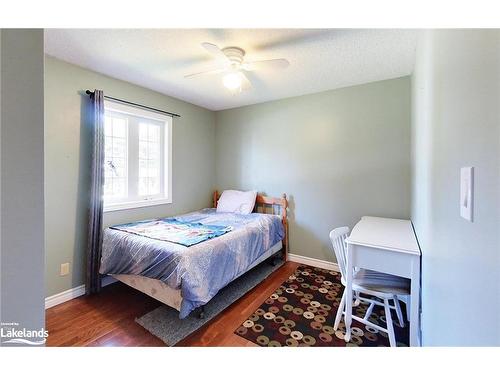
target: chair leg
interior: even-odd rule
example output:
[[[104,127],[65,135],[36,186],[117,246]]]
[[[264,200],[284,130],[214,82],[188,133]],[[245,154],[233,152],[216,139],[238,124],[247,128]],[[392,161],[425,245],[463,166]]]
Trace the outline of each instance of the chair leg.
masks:
[[[334,327],[333,327],[335,331],[338,329],[338,326],[341,320],[342,315],[344,310],[345,302],[345,297],[346,293],[344,289],[344,291],[339,305],[337,312],[335,320]]]
[[[354,292],[355,299],[353,303],[353,307],[355,307],[359,306],[361,302],[358,295],[358,292]]]
[[[395,337],[393,324],[391,314],[389,302],[388,298],[384,299],[384,304],[386,320],[389,339],[390,344],[391,348],[396,346],[396,342]]]
[[[393,300],[394,298],[394,303],[396,311],[397,316],[401,327],[404,327],[404,321],[400,304],[399,300],[397,295],[394,295]]]
[[[369,320],[368,319],[372,313],[373,309],[375,304],[374,303],[370,303],[369,307],[368,307],[364,317],[365,320]]]

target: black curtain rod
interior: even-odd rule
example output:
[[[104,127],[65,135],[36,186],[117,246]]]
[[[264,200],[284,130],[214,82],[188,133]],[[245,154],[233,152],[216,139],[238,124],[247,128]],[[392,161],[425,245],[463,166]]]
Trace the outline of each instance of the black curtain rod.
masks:
[[[150,110],[168,115],[174,117],[181,117],[179,114],[173,113],[166,111],[165,111],[151,107],[136,103],[116,98],[104,95],[104,98],[114,101],[127,104],[130,105]],[[89,90],[86,90],[86,94],[89,95],[93,94],[93,92]]]

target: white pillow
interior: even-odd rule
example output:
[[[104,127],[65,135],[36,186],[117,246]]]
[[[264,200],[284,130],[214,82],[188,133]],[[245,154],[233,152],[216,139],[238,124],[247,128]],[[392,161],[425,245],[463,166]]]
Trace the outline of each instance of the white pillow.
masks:
[[[257,193],[256,191],[248,191],[246,192],[234,190],[224,190],[218,202],[216,212],[229,212],[241,214],[249,214],[253,211],[255,204]]]

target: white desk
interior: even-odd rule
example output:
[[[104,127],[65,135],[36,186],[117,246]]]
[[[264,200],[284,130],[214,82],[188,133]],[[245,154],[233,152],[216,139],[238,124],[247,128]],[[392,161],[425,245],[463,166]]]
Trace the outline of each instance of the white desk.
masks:
[[[346,301],[346,314],[345,318],[346,330],[346,342],[350,339],[352,316],[352,280],[354,267],[364,268],[408,278],[411,280],[410,327],[410,346],[419,346],[419,306],[420,284],[420,259],[421,253],[416,238],[411,221],[365,216],[356,224],[347,240],[348,248],[347,252]]]

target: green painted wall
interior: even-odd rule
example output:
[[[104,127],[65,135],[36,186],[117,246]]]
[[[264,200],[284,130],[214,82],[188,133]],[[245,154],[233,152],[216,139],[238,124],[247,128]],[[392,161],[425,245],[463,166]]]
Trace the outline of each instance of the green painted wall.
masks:
[[[425,32],[419,43],[415,70],[413,78],[412,133],[412,218],[422,251],[422,339],[425,346],[500,346],[500,272],[500,49],[500,30],[434,30]],[[474,166],[474,182],[473,223],[460,218],[460,167]]]
[[[0,188],[1,192],[0,207],[0,322],[5,323],[14,322],[20,324],[16,329],[39,330],[45,326],[44,303],[44,275],[43,271],[44,253],[44,217],[43,196],[44,181],[43,162],[44,146],[43,142],[44,64],[43,48],[44,42],[42,29],[2,29],[0,36],[0,150]],[[7,338],[0,337],[0,346]],[[7,346],[16,346],[20,344],[3,344]],[[9,326],[1,329],[8,330]]]
[[[105,76],[46,56],[45,63],[45,164],[46,276],[46,295],[49,296],[83,284],[84,280],[88,195],[90,183],[90,163],[89,122],[85,120],[87,96],[83,94],[86,89],[102,88],[106,94],[179,113],[182,117],[173,120],[173,204],[105,213],[105,225],[186,212],[211,205],[211,193],[215,185],[214,173],[215,149],[215,116],[213,112],[132,84]],[[70,262],[71,275],[59,276],[60,264]]]
[[[255,189],[273,196],[285,192],[289,195],[291,204],[290,237],[291,252],[303,256],[333,261],[328,235],[332,228],[345,225],[352,227],[363,215],[410,218],[410,77],[389,80],[217,112],[216,117],[216,184],[218,189]]]

